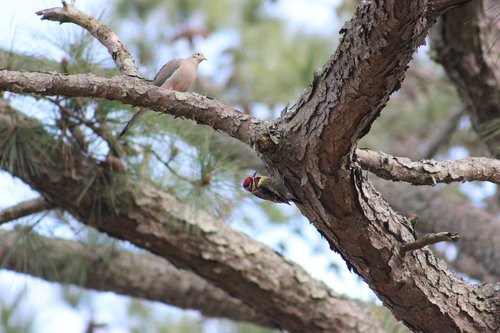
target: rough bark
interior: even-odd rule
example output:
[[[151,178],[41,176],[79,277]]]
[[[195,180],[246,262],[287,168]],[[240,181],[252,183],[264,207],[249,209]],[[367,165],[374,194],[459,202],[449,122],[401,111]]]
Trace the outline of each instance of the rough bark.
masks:
[[[432,6],[445,3],[447,7],[458,2],[446,1],[361,2],[354,18],[341,30],[345,34],[335,54],[318,74],[294,108],[279,121],[262,124],[256,120],[201,97],[185,94],[163,93],[130,78],[108,79],[40,74],[35,74],[0,72],[1,88],[16,92],[109,98],[200,121],[256,147],[272,172],[281,176],[294,194],[302,203],[299,208],[327,239],[333,249],[339,251],[350,266],[364,279],[396,316],[416,331],[435,332],[463,332],[492,331],[499,326],[499,299],[498,284],[472,285],[455,276],[428,250],[420,250],[402,256],[401,245],[414,239],[413,231],[405,219],[394,212],[371,186],[352,159],[357,141],[366,133],[385,105],[391,93],[398,89],[415,48],[422,43],[436,12]],[[179,212],[173,216],[178,222],[194,229],[201,234],[196,248],[187,247],[186,241],[175,243],[167,230],[157,227],[166,223],[162,205],[174,204],[173,199],[147,186],[135,197],[131,195],[121,197],[125,204],[115,215],[103,209],[97,228],[114,236],[131,240],[142,247],[171,259],[178,264],[190,265],[196,272],[256,309],[263,310],[289,329],[296,331],[332,331],[317,323],[305,327],[302,318],[291,315],[296,305],[282,301],[289,287],[297,287],[296,283],[281,278],[279,286],[249,265],[255,255],[266,259],[263,268],[273,269],[274,260],[258,248],[246,249],[240,246],[225,248],[229,242],[225,235],[232,231],[217,227],[205,217],[200,217],[201,225],[195,225]],[[91,187],[76,208],[69,196],[61,197],[61,187],[77,186],[77,179],[65,174],[62,180],[54,183],[50,170],[45,175],[24,180],[83,220],[89,219],[88,212],[80,209],[89,205],[95,188]],[[243,276],[255,282],[246,289],[230,284]],[[214,254],[209,243],[222,240]],[[274,300],[271,305],[261,302],[265,298]],[[21,82],[30,79],[33,89]],[[213,235],[220,231],[224,234],[219,237]],[[235,236],[239,244],[244,240]],[[312,324],[309,315],[306,322]]]
[[[305,204],[299,205],[303,214],[313,223],[329,242],[364,279],[393,313],[415,331],[444,332],[492,330],[498,326],[496,311],[489,302],[497,302],[499,295],[487,301],[489,310],[484,311],[485,304],[476,297],[483,292],[480,287],[470,285],[454,275],[427,250],[417,251],[403,257],[400,252],[401,244],[413,240],[412,232],[403,218],[394,212],[363,177],[357,166],[351,163],[351,156],[357,140],[368,131],[392,92],[398,88],[415,46],[422,43],[427,24],[423,16],[425,9],[421,2],[397,3],[371,4],[359,7],[355,18],[347,25],[346,33],[335,55],[316,77],[292,114],[279,124],[282,140],[276,147],[268,144],[259,146],[263,159],[278,173],[282,175],[295,196]],[[377,29],[371,22],[384,22],[383,29]]]
[[[187,267],[202,277],[245,303],[261,315],[272,319],[274,325],[296,332],[348,332],[382,331],[367,309],[360,303],[337,296],[323,283],[311,278],[301,267],[285,259],[270,249],[233,230],[225,223],[180,202],[170,195],[149,184],[132,180],[123,175],[110,175],[92,161],[74,152],[68,153],[72,148],[59,146],[49,134],[44,132],[36,122],[25,117],[9,108],[4,103],[0,113],[0,160],[7,154],[6,147],[14,132],[28,132],[21,145],[33,145],[34,141],[54,148],[46,154],[31,154],[32,162],[38,166],[36,174],[25,175],[7,160],[2,166],[44,195],[49,201],[65,209],[83,222],[116,238],[128,240],[138,246],[162,257],[180,267]],[[107,197],[102,194],[111,192],[103,183],[112,184],[113,197]]]
[[[414,185],[434,185],[438,183],[446,183],[472,181],[489,181],[500,184],[500,160],[484,158],[469,158],[453,161],[441,161],[427,160],[413,161],[408,158],[392,156],[384,153],[361,149],[357,149],[356,155],[362,168],[371,172],[382,178],[389,180],[408,182]]]
[[[64,284],[73,284],[85,288],[103,291],[111,291],[125,295],[164,303],[185,309],[194,309],[209,317],[221,317],[238,321],[247,321],[264,326],[273,327],[272,320],[258,314],[239,300],[232,297],[220,289],[213,286],[192,272],[176,268],[166,260],[152,255],[128,252],[120,249],[102,246],[90,246],[74,241],[44,237],[34,234],[27,235],[20,231],[12,232],[0,230],[0,260],[7,269]],[[21,245],[25,237],[37,238],[29,252]],[[33,257],[32,252],[38,252],[40,256]],[[22,256],[19,251],[26,251]]]

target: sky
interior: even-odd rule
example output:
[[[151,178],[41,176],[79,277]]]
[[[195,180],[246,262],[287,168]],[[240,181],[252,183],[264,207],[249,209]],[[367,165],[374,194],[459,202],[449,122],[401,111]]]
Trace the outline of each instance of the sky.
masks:
[[[113,327],[102,331],[112,333],[120,333],[129,331],[119,319],[125,315],[125,310],[121,305],[123,298],[112,293],[96,293],[90,308],[72,309],[60,301],[58,287],[44,281],[5,271],[0,271],[0,288],[2,292],[1,302],[9,303],[20,291],[25,290],[28,294],[23,305],[23,311],[34,311],[37,331],[43,333],[79,333],[84,331],[85,322],[93,314],[97,320],[110,323]],[[345,272],[337,273],[327,267],[333,258],[334,264],[345,268],[345,264],[339,257],[328,250],[327,242],[321,239],[317,231],[302,217],[286,224],[269,226],[266,224],[250,226],[243,223],[233,223],[232,227],[249,234],[255,239],[275,248],[284,237],[294,246],[289,246],[288,257],[304,267],[313,276],[322,280],[336,291],[353,297],[373,301],[375,297],[368,287],[353,274]],[[10,2],[2,7],[0,14],[0,48],[47,55],[57,60],[63,55],[56,48],[47,50],[46,41],[55,35],[81,29],[69,24],[61,25],[39,19],[35,12],[42,9],[60,6],[60,1],[42,1],[20,0]],[[285,17],[290,21],[289,26],[291,30],[304,28],[319,34],[324,33],[323,27],[338,23],[328,6],[338,1],[317,0],[313,1],[288,0],[275,2],[269,9],[270,13],[279,17]],[[19,180],[14,179],[4,172],[0,172],[0,210],[21,201],[38,196]],[[102,12],[106,0],[96,1],[77,1],[77,7],[89,14]],[[180,316],[184,313],[165,306],[159,306],[159,311]],[[220,40],[215,38],[210,41],[211,45],[203,46],[206,50],[216,49]],[[306,237],[300,237],[290,231],[290,224],[300,229]],[[246,211],[252,209],[251,204],[243,207],[243,213],[255,213]],[[320,251],[312,251],[310,244],[314,244]],[[208,67],[205,74],[210,75],[212,70]],[[328,253],[332,256],[317,255],[318,253]],[[215,56],[206,51],[207,58]],[[255,221],[265,221],[264,217]],[[91,307],[95,313],[89,313]]]

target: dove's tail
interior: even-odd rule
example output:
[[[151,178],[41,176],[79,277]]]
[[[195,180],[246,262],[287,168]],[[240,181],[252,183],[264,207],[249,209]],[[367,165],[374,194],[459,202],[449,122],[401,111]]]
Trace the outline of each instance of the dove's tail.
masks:
[[[119,135],[119,139],[144,115],[147,110],[148,109],[143,108],[140,108],[132,117],[125,126],[122,130]]]

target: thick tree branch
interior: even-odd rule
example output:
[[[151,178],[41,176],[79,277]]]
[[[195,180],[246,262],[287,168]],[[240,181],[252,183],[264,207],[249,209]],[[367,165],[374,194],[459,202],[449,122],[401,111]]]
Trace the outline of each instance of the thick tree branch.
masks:
[[[43,142],[53,148],[45,154],[32,154],[30,162],[38,166],[35,174],[25,175],[14,165],[8,164],[9,170],[52,201],[86,223],[117,238],[125,239],[166,259],[178,266],[188,267],[200,276],[242,301],[260,314],[273,319],[276,326],[298,332],[333,332],[350,331],[355,332],[380,331],[368,311],[356,302],[334,296],[329,288],[322,283],[313,279],[299,266],[285,259],[270,249],[231,229],[228,225],[178,201],[170,195],[146,183],[136,182],[123,176],[104,173],[93,161],[83,158],[76,152],[64,155],[70,147],[61,147],[33,121],[4,106],[0,113],[0,157],[7,153],[5,144],[15,132],[26,132],[17,143],[23,147]],[[66,155],[72,156],[71,160],[63,159]],[[53,161],[63,161],[54,165]],[[28,133],[22,129],[31,129]]]
[[[102,23],[98,20],[82,12],[75,7],[73,3],[68,4],[67,1],[62,1],[63,7],[52,8],[39,11],[35,14],[40,15],[42,20],[46,20],[57,21],[61,23],[70,22],[79,25],[88,31],[99,41],[106,47],[113,60],[121,73],[128,75],[135,76],[139,75],[138,70],[131,55],[114,32],[107,26]]]
[[[496,158],[500,158],[500,68],[499,64],[500,50],[500,27],[498,2],[493,1],[480,0],[470,2],[467,6],[451,11],[442,17],[432,32],[432,46],[437,54],[437,60],[443,65],[450,80],[456,89],[472,119],[473,127],[491,154]],[[459,256],[455,259],[463,267],[471,267],[470,263],[475,260],[467,260],[472,257],[477,261],[477,254],[482,253],[484,258],[479,262],[487,264],[494,260],[498,262],[498,246],[491,247],[483,241],[478,241],[475,249],[468,246],[468,250],[477,252],[468,256]],[[477,239],[496,237],[494,233],[481,233],[473,236]],[[482,276],[489,276],[491,271],[486,270],[478,270]],[[495,275],[498,279],[500,275],[498,269]],[[489,259],[493,255],[496,259]],[[497,201],[499,196],[497,192]]]
[[[215,100],[196,94],[165,90],[147,83],[140,79],[126,76],[119,76],[109,79],[92,75],[79,74],[73,75],[50,73],[23,72],[0,70],[0,90],[18,93],[26,93],[46,96],[57,95],[62,95],[70,97],[90,97],[121,101],[126,104],[144,107],[178,117],[194,120],[198,123],[210,126],[216,130],[222,131],[235,138],[236,138],[252,147],[263,126],[260,121],[249,115],[238,111]]]
[[[296,104],[294,110],[283,120],[286,124],[284,136],[303,138],[303,134],[310,139],[304,144],[291,140],[286,145],[293,145],[300,157],[307,151],[311,151],[320,156],[326,154],[331,162],[329,172],[335,172],[343,162],[348,162],[345,156],[351,152],[358,139],[367,133],[372,123],[378,116],[393,92],[399,89],[409,63],[417,47],[423,44],[428,30],[436,17],[451,7],[464,4],[469,0],[436,0],[434,1],[400,1],[383,3],[363,2],[358,6],[355,17],[340,30],[344,35],[335,53],[324,67],[316,73],[311,84]],[[314,142],[335,142],[335,150],[326,145],[320,148],[315,146]],[[314,124],[314,130],[311,130],[310,124]]]
[[[13,206],[0,211],[0,224],[1,224],[23,217],[27,216],[47,210],[48,210],[54,207],[53,205],[46,201],[42,196],[38,198],[22,202]]]
[[[426,11],[425,1],[398,1],[389,3],[363,2],[358,6],[355,17],[342,28],[344,35],[334,55],[316,76],[308,89],[297,104],[295,114],[288,118],[286,128],[290,135],[308,138],[307,143],[297,147],[300,156],[309,150],[316,154],[328,156],[330,166],[328,171],[333,173],[345,162],[359,138],[367,133],[371,125],[386,104],[392,92],[399,89],[407,67],[417,47],[423,43],[429,26],[425,15]],[[335,150],[329,145],[320,144],[324,142],[335,142]],[[310,131],[311,124],[315,124],[314,130]]]
[[[164,259],[151,255],[129,252],[102,246],[89,246],[75,241],[47,238],[33,234],[23,235],[23,231],[17,232],[0,231],[0,260],[4,268],[42,278],[54,282],[77,285],[84,288],[106,291],[111,291],[128,296],[161,302],[185,309],[194,309],[209,317],[222,317],[238,321],[246,321],[265,326],[273,326],[272,320],[256,313],[241,301],[230,296],[225,292],[213,286],[192,272],[176,268]],[[38,238],[29,251],[21,243],[25,237]],[[39,253],[42,257],[32,257],[33,252]],[[24,255],[20,255],[20,251],[26,251]],[[15,252],[15,256],[8,255]]]
[[[380,177],[388,180],[409,182],[414,185],[434,185],[438,183],[446,183],[470,181],[488,181],[500,184],[500,160],[485,158],[467,158],[462,160],[450,161],[439,161],[429,160],[413,161],[404,157],[396,157],[380,152],[362,149],[357,149],[356,154],[362,168],[375,174]]]

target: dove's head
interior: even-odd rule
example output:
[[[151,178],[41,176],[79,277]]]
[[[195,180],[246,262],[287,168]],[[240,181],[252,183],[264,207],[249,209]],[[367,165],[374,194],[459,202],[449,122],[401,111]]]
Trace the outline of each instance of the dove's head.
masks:
[[[199,63],[203,61],[203,60],[207,60],[203,54],[204,53],[198,52],[196,52],[190,57]]]

